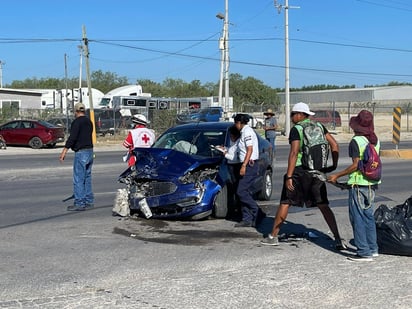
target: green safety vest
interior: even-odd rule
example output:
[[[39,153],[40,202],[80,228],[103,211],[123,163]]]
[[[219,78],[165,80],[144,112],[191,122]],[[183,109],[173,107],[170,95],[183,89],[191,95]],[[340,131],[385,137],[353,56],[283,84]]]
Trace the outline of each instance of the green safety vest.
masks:
[[[351,185],[354,184],[365,186],[378,184],[381,183],[381,180],[377,181],[373,181],[366,178],[363,175],[359,170],[357,170],[349,174],[349,178],[347,183]],[[354,136],[352,139],[356,142],[359,148],[360,160],[362,160],[364,156],[364,154],[366,147],[369,142],[367,138],[364,136]],[[378,154],[379,154],[380,148],[380,144],[379,140],[376,146],[375,144],[375,148]]]

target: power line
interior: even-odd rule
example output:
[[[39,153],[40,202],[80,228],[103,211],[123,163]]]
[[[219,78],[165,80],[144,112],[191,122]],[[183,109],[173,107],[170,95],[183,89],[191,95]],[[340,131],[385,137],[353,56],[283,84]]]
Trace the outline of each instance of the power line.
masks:
[[[386,73],[370,72],[348,71],[335,70],[321,69],[312,68],[294,67],[290,67],[290,69],[307,71],[322,72],[336,73],[347,74],[372,75],[390,76],[399,77],[412,77],[412,74],[404,74]],[[216,61],[220,61],[220,59],[211,57],[192,55],[181,53],[164,51],[160,50],[139,47],[120,44],[113,44],[100,42],[98,43],[117,46],[144,51],[176,56],[207,60]],[[284,69],[285,67],[284,65],[280,65],[268,64],[254,62],[234,60],[232,58],[231,63],[263,67],[278,68]]]
[[[103,43],[118,42],[157,42],[161,43],[172,42],[197,42],[197,43],[187,47],[181,50],[181,51],[189,49],[195,46],[205,42],[211,42],[215,43],[215,40],[211,40],[217,33],[212,35],[208,38],[203,40],[195,39],[89,39],[89,42]],[[406,52],[411,53],[412,51],[411,49],[394,48],[363,45],[342,43],[323,41],[310,40],[298,39],[289,38],[290,41],[294,41],[308,43],[347,47],[368,49],[379,50],[394,51],[399,52]],[[78,39],[72,39],[68,38],[64,39],[20,39],[4,38],[0,38],[0,44],[27,43],[41,43],[64,42],[82,42]],[[283,41],[284,38],[269,37],[267,38],[233,38],[230,40],[234,42],[237,41]],[[124,45],[125,48],[130,46]],[[118,46],[124,46],[119,44]]]
[[[404,11],[408,11],[411,12],[412,10],[410,9],[398,7],[390,5],[383,4],[381,3],[377,3],[372,1],[364,0],[358,0],[356,1],[361,2],[377,6],[384,7],[392,9],[400,10]],[[393,3],[403,5],[408,5],[403,3],[402,3],[398,1],[387,1]]]
[[[220,61],[220,59],[211,57],[193,55],[182,53],[178,51],[172,52],[156,49],[133,46],[124,44],[112,43],[110,42],[143,42],[147,41],[158,42],[183,42],[195,41],[200,43],[191,46],[193,47],[203,42],[209,41],[210,37],[202,41],[196,40],[174,40],[170,39],[134,40],[120,40],[110,39],[102,40],[90,39],[87,41],[100,44],[116,46],[126,48],[148,52],[162,54],[166,56],[174,56],[198,59],[214,61]],[[381,73],[375,72],[346,71],[297,67],[290,67],[290,69],[304,71],[323,72],[344,74],[373,75],[399,77],[412,77],[412,74]],[[35,38],[31,39],[11,38],[0,38],[0,44],[19,43],[39,43],[62,42],[81,42],[81,39],[72,39],[68,38],[62,39],[43,39]],[[291,39],[289,40],[318,44],[335,45],[345,47],[360,48],[404,52],[410,53],[412,50],[395,48],[375,47],[364,45],[345,44],[329,42],[297,39]],[[285,69],[284,65],[267,64],[254,62],[234,60],[232,58],[231,63],[245,65],[264,67]],[[233,41],[237,40],[242,41],[276,40],[283,40],[283,38],[246,38],[242,39],[230,39]],[[189,47],[180,50],[183,51],[189,49]]]

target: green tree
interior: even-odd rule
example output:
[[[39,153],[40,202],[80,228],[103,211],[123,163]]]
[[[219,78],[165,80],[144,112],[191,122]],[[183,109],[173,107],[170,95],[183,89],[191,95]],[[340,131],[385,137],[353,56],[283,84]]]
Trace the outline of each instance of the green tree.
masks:
[[[229,82],[230,91],[229,95],[233,97],[234,105],[234,109],[240,111],[260,111],[266,108],[278,109],[279,101],[276,90],[270,87],[265,85],[260,81],[252,77],[243,78],[242,75],[235,73],[237,74],[231,74]],[[248,106],[250,108],[244,108]]]
[[[103,72],[100,70],[96,71],[94,71],[91,75],[90,80],[91,78],[91,84],[92,88],[98,89],[104,93],[106,93],[113,89],[123,86],[127,85],[129,84],[128,79],[127,77],[121,77],[114,73],[110,72]]]
[[[55,78],[43,78],[39,79],[35,77],[31,78],[26,78],[25,80],[21,81],[13,81],[9,87],[8,85],[8,87],[16,89],[60,89],[65,87],[65,83],[64,80],[59,79]]]
[[[157,97],[161,97],[165,96],[165,95],[162,89],[162,85],[160,83],[154,82],[150,80],[146,79],[143,79],[138,81],[138,83],[142,86],[143,92],[147,93],[151,93],[153,97],[154,96]]]

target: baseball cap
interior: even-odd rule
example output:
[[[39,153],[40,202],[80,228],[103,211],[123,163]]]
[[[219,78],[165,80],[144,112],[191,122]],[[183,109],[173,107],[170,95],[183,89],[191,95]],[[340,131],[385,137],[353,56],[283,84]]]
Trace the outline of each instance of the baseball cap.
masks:
[[[315,115],[315,113],[311,111],[310,111],[309,107],[306,103],[300,102],[298,103],[296,103],[293,107],[292,112],[299,112],[304,113],[308,115]]]
[[[76,103],[74,107],[74,111],[79,111],[84,112],[85,110],[85,106],[84,104],[79,102],[80,103]]]

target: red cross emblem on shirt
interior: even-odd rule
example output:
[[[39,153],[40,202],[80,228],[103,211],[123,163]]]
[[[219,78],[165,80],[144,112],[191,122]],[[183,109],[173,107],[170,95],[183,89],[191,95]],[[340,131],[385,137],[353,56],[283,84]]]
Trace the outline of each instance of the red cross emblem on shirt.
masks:
[[[150,139],[145,133],[142,138],[143,141],[146,145],[150,140]]]

